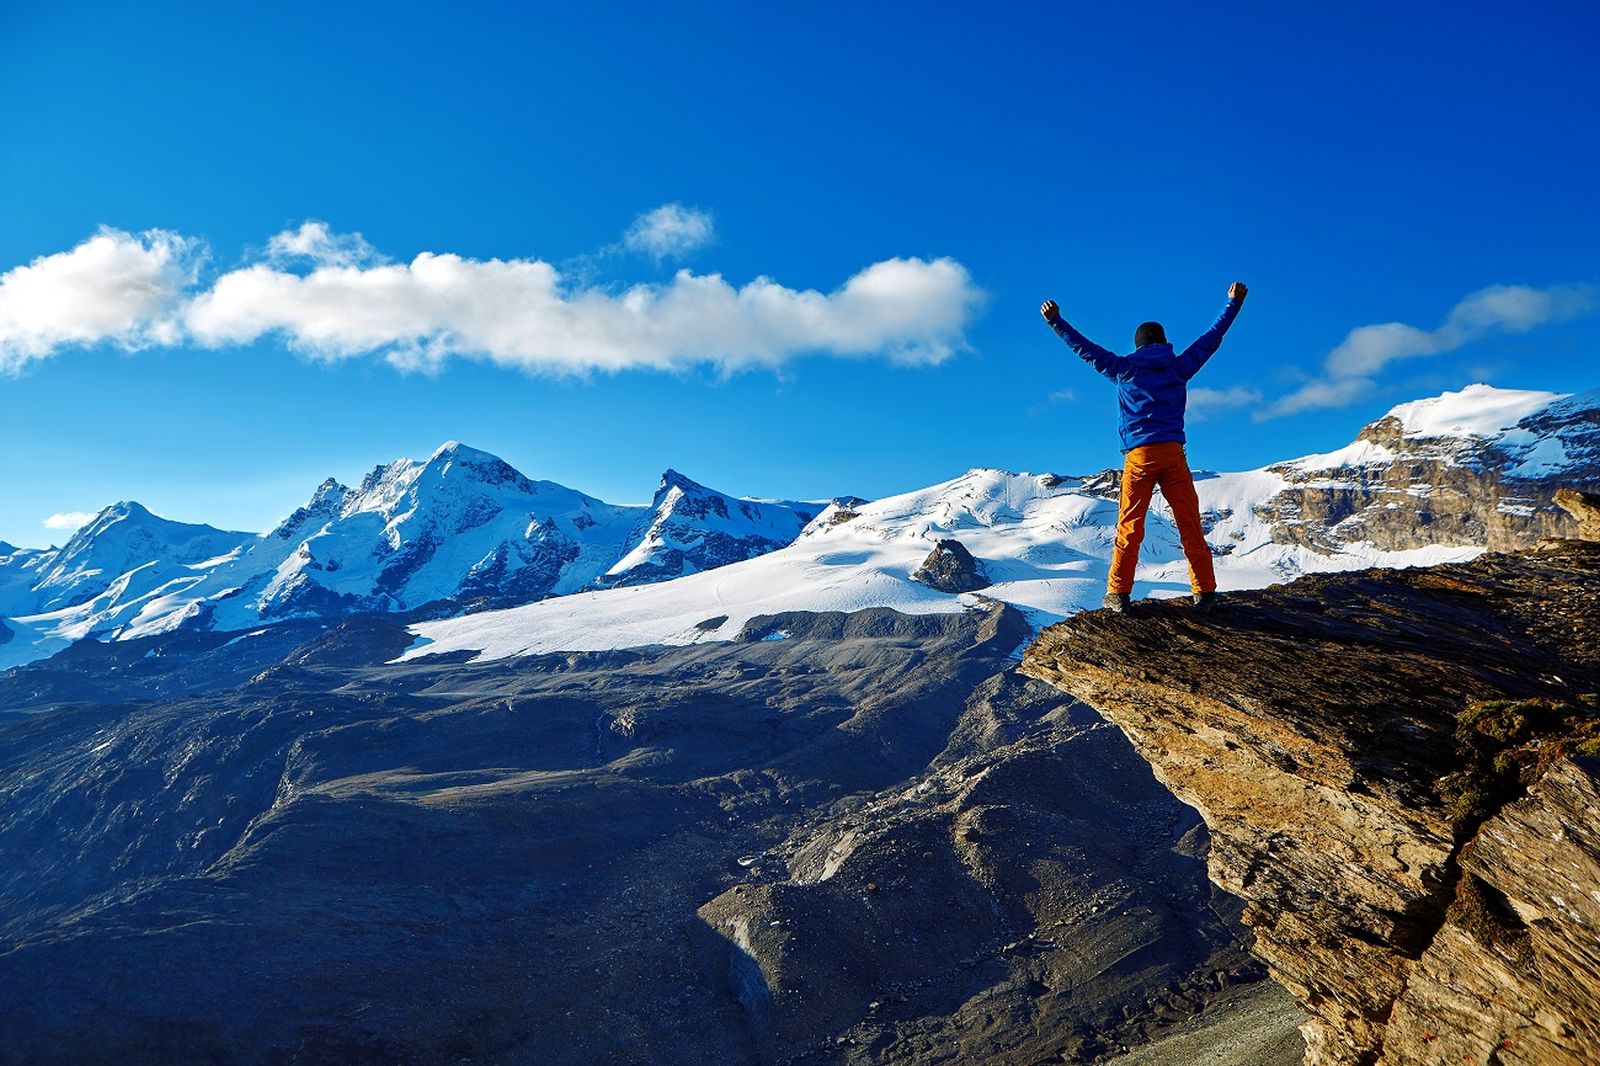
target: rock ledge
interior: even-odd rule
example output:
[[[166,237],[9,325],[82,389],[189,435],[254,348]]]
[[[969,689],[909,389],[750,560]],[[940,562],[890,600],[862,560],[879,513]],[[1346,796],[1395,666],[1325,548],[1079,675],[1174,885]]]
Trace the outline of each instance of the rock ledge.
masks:
[[[1200,811],[1213,835],[1209,872],[1216,884],[1246,900],[1245,921],[1256,931],[1256,952],[1309,1013],[1307,1064],[1600,1063],[1600,935],[1600,760],[1589,756],[1600,717],[1600,544],[1563,540],[1522,555],[1492,554],[1459,566],[1316,577],[1234,597],[1214,616],[1199,616],[1176,602],[1145,602],[1124,616],[1088,611],[1046,630],[1026,652],[1023,669],[1087,702],[1120,727],[1170,790]]]

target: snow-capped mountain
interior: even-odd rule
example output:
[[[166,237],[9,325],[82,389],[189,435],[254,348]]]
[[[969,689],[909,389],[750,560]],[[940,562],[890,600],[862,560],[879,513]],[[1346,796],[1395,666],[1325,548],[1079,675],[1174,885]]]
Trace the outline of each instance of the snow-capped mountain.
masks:
[[[445,619],[417,630],[437,646],[516,651],[726,639],[754,614],[886,606],[911,611],[959,611],[978,595],[1011,601],[1044,622],[1098,602],[1116,517],[1117,472],[1074,478],[977,469],[949,482],[871,503],[845,497],[825,504],[731,498],[668,470],[649,507],[612,505],[552,482],[531,480],[493,455],[450,442],[423,461],[399,460],[376,468],[354,489],[330,479],[273,531],[257,536],[162,520],[134,503],[110,506],[63,547],[41,550],[0,547],[0,667],[41,657],[79,638],[120,639],[190,626],[239,631],[275,619],[377,611]],[[1344,448],[1237,473],[1199,475],[1197,485],[1223,588],[1260,586],[1308,572],[1453,560],[1563,532],[1567,519],[1550,501],[1555,487],[1600,481],[1600,392],[1571,396],[1477,386],[1395,407]],[[1152,512],[1136,593],[1170,594],[1186,588],[1185,567],[1168,513],[1158,501]],[[991,584],[977,593],[946,594],[911,579],[939,540],[957,539]]]
[[[642,509],[612,505],[550,481],[532,481],[493,455],[450,441],[422,462],[399,460],[373,469],[356,489],[324,481],[310,501],[214,576],[211,624],[232,629],[265,619],[369,611],[392,612],[520,603],[585,587],[615,562]]]
[[[1269,467],[1286,485],[1263,506],[1262,516],[1277,525],[1279,539],[1334,553],[1347,543],[1367,543],[1386,549],[1436,545],[1477,544],[1495,551],[1525,545],[1540,536],[1560,534],[1568,519],[1549,499],[1557,486],[1600,481],[1600,389],[1575,396],[1473,385],[1458,392],[1399,405],[1361,431],[1354,443],[1342,449]]]
[[[602,576],[600,584],[612,586],[641,584],[669,579],[755,557],[791,543],[825,505],[786,501],[764,501],[731,497],[696,483],[673,469],[665,471],[652,502],[652,513],[646,524],[633,537],[634,547]]]
[[[150,594],[153,590],[195,582],[205,570],[234,555],[251,537],[249,533],[228,532],[206,525],[179,523],[155,515],[136,502],[125,501],[108,506],[47,559],[40,559],[38,579],[31,585],[39,609],[47,611],[81,604],[105,595],[112,586],[120,586],[119,598]]]
[[[712,568],[786,545],[823,505],[746,500],[717,493],[669,470],[651,507],[613,505],[553,482],[531,480],[491,454],[450,441],[421,462],[404,459],[378,466],[354,489],[330,479],[276,528],[259,536],[170,522],[128,502],[109,507],[61,548],[39,551],[7,547],[0,555],[0,615],[14,635],[0,651],[0,667],[46,655],[83,636],[118,640],[187,626],[232,630],[290,617],[328,617],[360,611],[442,614],[528,602],[601,584],[634,584]]]
[[[830,506],[788,547],[710,572],[640,588],[585,592],[522,607],[415,625],[418,641],[407,656],[466,650],[491,658],[527,653],[731,639],[755,616],[885,606],[911,613],[960,611],[990,597],[1024,608],[1042,625],[1099,602],[1114,536],[1118,485],[1115,471],[1083,479],[979,469],[940,485],[851,508]],[[1528,545],[1541,535],[1566,531],[1570,522],[1549,500],[1557,486],[1600,480],[1600,392],[1574,396],[1475,387],[1399,406],[1368,426],[1348,448],[1243,472],[1198,475],[1196,485],[1222,589],[1259,587],[1314,572],[1465,561],[1497,542]],[[1187,570],[1169,510],[1159,501],[1151,510],[1134,595],[1169,595],[1187,592]],[[939,541],[955,538],[977,559],[992,584],[976,592],[945,594],[911,578]]]

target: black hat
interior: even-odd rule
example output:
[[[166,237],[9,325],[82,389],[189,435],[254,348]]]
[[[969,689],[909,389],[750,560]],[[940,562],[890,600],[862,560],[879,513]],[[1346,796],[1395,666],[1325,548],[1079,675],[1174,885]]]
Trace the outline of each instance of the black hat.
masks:
[[[1134,339],[1136,348],[1140,348],[1150,344],[1163,344],[1168,342],[1161,323],[1152,321],[1143,323],[1137,328]]]

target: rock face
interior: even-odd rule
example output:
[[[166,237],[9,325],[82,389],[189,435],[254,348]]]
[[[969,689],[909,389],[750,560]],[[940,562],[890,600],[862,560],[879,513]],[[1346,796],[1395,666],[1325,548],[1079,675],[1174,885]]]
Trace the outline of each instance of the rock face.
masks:
[[[1556,490],[1567,483],[1600,481],[1600,391],[1566,397],[1474,385],[1456,393],[1401,405],[1361,430],[1354,444],[1337,452],[1277,464],[1266,468],[1286,481],[1282,489],[1255,510],[1274,526],[1274,539],[1329,553],[1351,543],[1366,543],[1388,551],[1431,545],[1473,544],[1500,551],[1525,548],[1541,537],[1574,535],[1572,522],[1552,500]]]
[[[945,538],[939,540],[919,568],[911,575],[913,579],[940,591],[954,594],[986,588],[990,583],[983,566],[960,541],[952,538]]]
[[[1090,611],[1050,628],[1028,649],[1022,669],[1086,701],[1119,726],[1173,792],[1199,809],[1211,831],[1210,873],[1216,884],[1246,900],[1245,921],[1256,933],[1255,951],[1312,1016],[1305,1062],[1315,1064],[1510,1063],[1571,1064],[1600,1062],[1600,835],[1595,831],[1600,716],[1600,544],[1568,541],[1521,555],[1486,555],[1469,564],[1311,578],[1231,598],[1215,616],[1200,616],[1174,602],[1145,602],[1125,616]]]
[[[1571,515],[1578,523],[1577,536],[1581,539],[1600,542],[1600,495],[1584,492],[1567,487],[1563,487],[1555,492],[1553,500],[1556,504]]]

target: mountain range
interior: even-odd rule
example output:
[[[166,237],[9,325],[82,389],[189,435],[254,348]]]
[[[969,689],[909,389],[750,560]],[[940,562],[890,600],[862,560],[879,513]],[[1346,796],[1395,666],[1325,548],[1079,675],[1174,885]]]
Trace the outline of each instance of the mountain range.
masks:
[[[494,455],[450,441],[421,462],[402,459],[376,467],[353,489],[330,478],[271,531],[258,535],[170,521],[131,501],[109,505],[60,548],[29,550],[0,544],[0,622],[13,635],[0,650],[0,666],[26,662],[84,638],[118,640],[189,628],[235,630],[277,620],[374,612],[420,617],[523,603],[587,588],[624,586],[674,577],[758,555],[789,543],[828,504],[734,498],[702,486],[675,471],[666,471],[650,506],[613,505],[553,482],[531,480]]]
[[[984,598],[1011,602],[1040,626],[1097,603],[1114,532],[1118,489],[1116,470],[1076,477],[976,469],[942,484],[872,502],[849,496],[813,502],[746,499],[720,493],[668,469],[648,506],[615,505],[555,483],[530,479],[493,455],[450,441],[421,462],[402,459],[376,467],[353,489],[330,478],[274,529],[258,535],[170,521],[131,501],[108,506],[60,548],[26,549],[0,543],[0,668],[49,655],[78,639],[119,640],[182,629],[242,631],[277,620],[385,612],[415,623],[413,655],[465,649],[492,655],[728,640],[752,616],[791,610],[855,610],[882,605],[911,613],[963,611]],[[1550,502],[1557,486],[1600,479],[1600,390],[1575,396],[1477,385],[1395,407],[1338,451],[1289,459],[1249,471],[1195,475],[1222,589],[1259,587],[1314,572],[1458,561],[1560,532],[1568,518]],[[1135,595],[1171,595],[1187,590],[1185,566],[1170,512],[1159,502],[1152,510]],[[914,578],[940,541],[956,540],[976,561],[984,587],[950,593]]]

